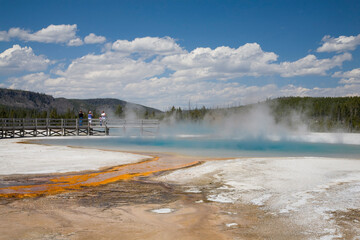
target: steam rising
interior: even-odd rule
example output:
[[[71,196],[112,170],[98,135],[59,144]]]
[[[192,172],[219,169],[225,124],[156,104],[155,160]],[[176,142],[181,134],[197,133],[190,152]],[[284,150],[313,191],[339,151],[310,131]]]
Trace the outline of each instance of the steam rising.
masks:
[[[176,121],[174,116],[171,116],[163,121],[161,127],[161,134],[167,136],[185,135],[190,136],[208,135],[208,136],[220,138],[241,139],[256,139],[277,140],[286,138],[290,135],[300,132],[308,132],[307,126],[302,122],[300,116],[294,113],[287,117],[287,121],[276,122],[275,118],[271,111],[270,107],[265,104],[258,104],[239,112],[228,110],[224,110],[217,112],[210,112],[205,116],[203,121],[196,122],[192,121]]]
[[[227,140],[240,141],[244,144],[248,141],[255,145],[251,148],[262,147],[265,143],[274,142],[279,142],[279,144],[289,142],[331,143],[332,144],[360,144],[360,140],[353,135],[339,132],[329,135],[325,133],[315,133],[310,131],[308,126],[309,120],[306,116],[299,113],[294,110],[289,112],[280,118],[275,114],[273,109],[267,103],[261,103],[242,108],[218,109],[208,111],[202,119],[197,121],[186,119],[179,119],[176,112],[163,118],[160,122],[159,129],[154,129],[146,130],[141,133],[138,129],[129,130],[125,132],[119,129],[112,129],[110,133],[113,136],[122,136],[155,137],[159,139],[173,139],[177,138],[188,139],[190,138]],[[109,112],[110,119],[115,121],[121,119],[130,120],[135,120],[143,117],[146,109],[137,105],[129,104],[124,107],[124,112],[123,117],[116,116],[115,113]]]

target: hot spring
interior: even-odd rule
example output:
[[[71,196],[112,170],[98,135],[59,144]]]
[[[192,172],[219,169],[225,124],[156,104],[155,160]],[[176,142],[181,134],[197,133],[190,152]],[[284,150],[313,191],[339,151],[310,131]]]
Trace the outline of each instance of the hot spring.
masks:
[[[301,134],[282,136],[263,136],[244,138],[237,137],[227,138],[216,136],[196,134],[196,135],[187,134],[170,136],[166,135],[142,137],[140,136],[123,136],[76,138],[61,138],[41,140],[40,139],[35,142],[59,145],[65,145],[96,148],[126,151],[145,152],[170,152],[196,156],[236,158],[237,157],[289,157],[304,156],[358,158],[360,155],[360,139],[358,135],[329,133],[308,133],[306,134]]]
[[[304,239],[336,239],[343,238],[345,233],[349,232],[356,236],[360,236],[360,217],[346,222],[347,227],[344,231],[344,220],[339,221],[334,217],[348,214],[352,216],[360,210],[360,134],[340,133],[296,133],[276,134],[272,133],[262,134],[235,134],[227,136],[192,129],[180,134],[175,132],[165,131],[156,136],[116,136],[104,137],[60,138],[37,140],[37,142],[58,145],[65,145],[145,153],[169,152],[192,156],[203,156],[216,159],[227,158],[228,160],[207,161],[200,165],[163,174],[153,179],[160,182],[173,183],[182,186],[184,192],[199,193],[203,194],[207,201],[236,206],[237,203],[255,205],[267,213],[277,217],[288,224],[299,226],[303,229]],[[236,216],[237,212],[230,212],[230,216]]]

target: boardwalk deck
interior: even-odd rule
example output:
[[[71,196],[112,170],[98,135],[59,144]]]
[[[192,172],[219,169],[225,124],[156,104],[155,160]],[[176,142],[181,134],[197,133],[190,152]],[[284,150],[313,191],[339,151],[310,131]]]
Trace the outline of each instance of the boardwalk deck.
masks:
[[[121,128],[125,134],[127,129],[139,129],[142,136],[146,132],[154,133],[154,131],[148,131],[149,129],[153,129],[157,130],[159,127],[159,120],[153,120],[142,119],[138,120],[124,120],[102,121],[97,119],[93,119],[90,124],[88,119],[52,119],[48,118],[44,119],[33,119],[3,118],[0,121],[0,138],[5,138],[24,137],[28,136],[32,137],[45,136],[68,136],[91,135],[109,135],[110,129]]]

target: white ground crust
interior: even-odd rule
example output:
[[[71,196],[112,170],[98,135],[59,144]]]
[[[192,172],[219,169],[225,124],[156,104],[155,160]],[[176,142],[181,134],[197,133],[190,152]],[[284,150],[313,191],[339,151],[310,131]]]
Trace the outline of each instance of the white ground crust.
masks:
[[[166,214],[171,213],[175,210],[168,208],[163,208],[159,209],[154,209],[150,211],[156,213],[161,214]]]
[[[238,202],[257,205],[272,213],[281,217],[288,217],[298,224],[305,226],[310,236],[314,234],[319,238],[332,239],[338,236],[338,227],[332,219],[331,211],[339,210],[344,211],[351,209],[360,209],[360,159],[343,159],[312,157],[296,157],[292,158],[254,158],[212,161],[196,167],[176,171],[160,177],[157,180],[185,185],[185,191],[189,189],[194,192],[203,191],[206,195],[208,200],[230,204]],[[353,229],[358,231],[360,235],[360,229]]]
[[[150,157],[146,156],[128,153],[105,151],[94,149],[90,149],[72,148],[64,146],[47,146],[31,144],[18,144],[17,142],[25,139],[2,139],[0,142],[0,175],[21,174],[55,173],[62,172],[68,172],[88,170],[96,170],[100,168],[137,162]]]

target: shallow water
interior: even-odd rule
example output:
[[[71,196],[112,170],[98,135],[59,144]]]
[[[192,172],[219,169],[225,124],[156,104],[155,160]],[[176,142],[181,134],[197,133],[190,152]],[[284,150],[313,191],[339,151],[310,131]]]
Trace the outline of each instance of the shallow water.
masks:
[[[233,139],[225,138],[220,138],[205,136],[197,136],[157,137],[107,137],[69,138],[38,140],[36,142],[60,145],[66,145],[108,149],[130,151],[153,152],[172,152],[196,156],[237,158],[238,157],[287,157],[308,156],[329,157],[360,158],[360,144],[353,144],[357,141],[349,141],[344,143],[342,139],[340,140],[338,135],[330,134],[326,135],[322,134],[316,138],[307,136],[299,137],[276,138],[272,139],[268,138]],[[354,138],[358,137],[360,140],[360,136],[351,136]]]

